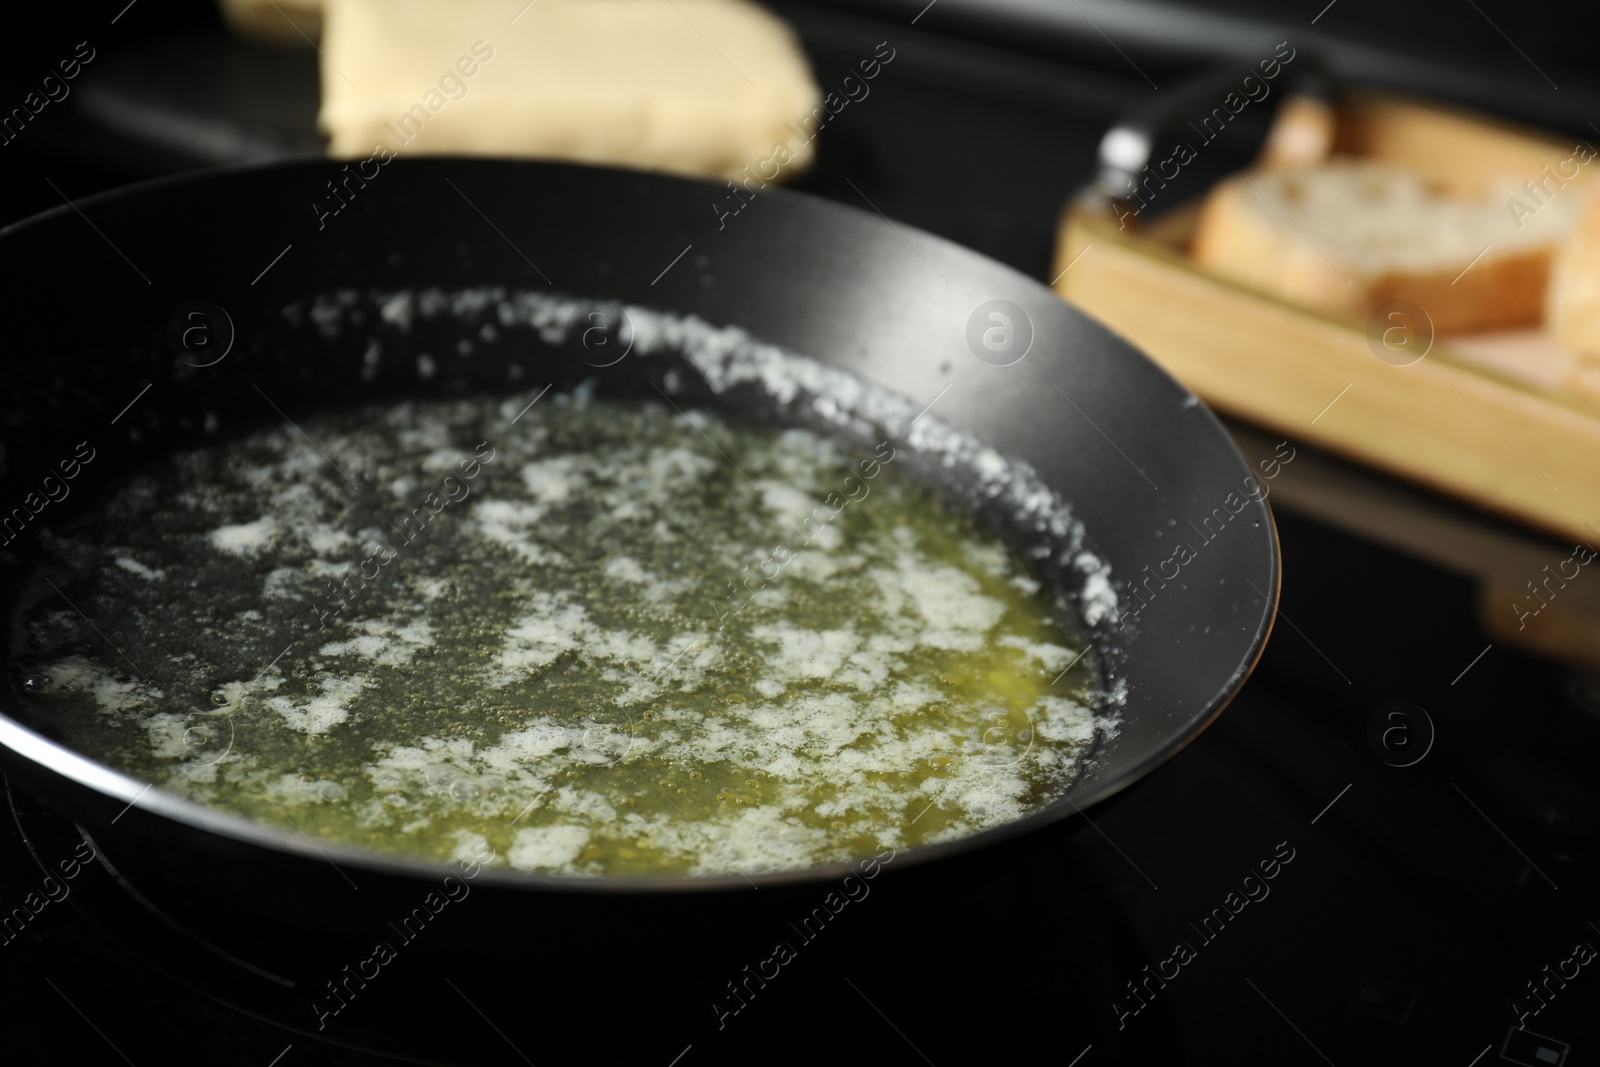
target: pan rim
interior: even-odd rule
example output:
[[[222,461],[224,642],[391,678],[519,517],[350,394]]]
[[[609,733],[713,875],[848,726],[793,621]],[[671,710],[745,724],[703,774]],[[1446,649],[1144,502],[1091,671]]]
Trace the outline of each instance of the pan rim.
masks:
[[[0,747],[36,768],[125,806],[113,822],[137,807],[141,814],[273,852],[418,880],[437,880],[453,871],[448,863],[312,839],[188,799],[107,767],[32,730],[0,707]],[[1275,625],[1282,578],[1281,548],[1270,503],[1264,498],[1257,503],[1267,528],[1270,596],[1250,637],[1246,656],[1226,682],[1200,706],[1184,715],[1183,723],[1114,777],[1100,781],[1091,772],[1050,802],[1014,820],[950,840],[892,851],[898,869],[985,849],[1076,816],[1138,782],[1189,745],[1220,716],[1245,685],[1260,660]],[[496,886],[519,891],[616,895],[698,894],[817,884],[842,879],[873,857],[867,856],[815,866],[747,874],[621,876],[566,875],[484,866],[477,876]],[[310,156],[267,162],[243,162],[154,178],[70,201],[0,228],[0,240],[63,216],[154,190],[165,190],[226,179],[231,175],[294,170],[337,170],[337,161]],[[863,209],[795,190],[771,188],[762,193],[806,210],[828,213],[860,225],[909,233],[927,244],[1001,268],[1016,284],[1056,296],[1043,283],[966,246],[908,224],[889,221]],[[681,175],[557,161],[496,159],[464,155],[397,161],[410,170],[434,165],[586,172],[603,171],[641,181],[719,189],[714,182]],[[1196,399],[1213,433],[1231,444],[1231,439],[1215,413],[1161,366],[1124,338],[1113,336],[1183,397]]]

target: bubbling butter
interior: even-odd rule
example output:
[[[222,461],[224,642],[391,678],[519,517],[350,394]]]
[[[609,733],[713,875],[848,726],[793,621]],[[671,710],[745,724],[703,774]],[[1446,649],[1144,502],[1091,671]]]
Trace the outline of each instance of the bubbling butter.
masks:
[[[995,535],[908,471],[890,440],[861,446],[801,429],[748,426],[700,409],[594,399],[581,391],[544,397],[409,403],[317,417],[176,457],[128,482],[85,528],[46,540],[48,574],[89,617],[51,599],[27,615],[26,689],[40,720],[75,749],[170,792],[317,838],[438,859],[470,854],[484,840],[514,868],[571,875],[724,874],[794,869],[959,837],[1018,818],[1061,794],[1082,766],[1097,727],[1087,694],[1094,673],[1068,609]]]

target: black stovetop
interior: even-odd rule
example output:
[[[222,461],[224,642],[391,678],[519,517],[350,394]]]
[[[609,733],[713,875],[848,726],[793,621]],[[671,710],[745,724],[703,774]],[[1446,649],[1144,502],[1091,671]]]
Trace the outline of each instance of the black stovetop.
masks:
[[[896,921],[892,899],[850,917],[833,948],[806,955],[721,1029],[714,1013],[639,1032],[622,1002],[585,1059],[552,1059],[537,1011],[480,1022],[468,1012],[448,1034],[429,1022],[465,1011],[422,961],[400,960],[383,990],[348,1009],[368,1015],[362,1052],[321,1040],[302,996],[285,994],[282,935],[240,915],[158,916],[96,863],[46,889],[41,861],[57,872],[80,845],[73,827],[13,788],[0,824],[0,978],[8,1020],[0,1049],[71,1062],[369,1065],[400,1056],[450,1063],[642,1062],[685,1067],[721,1062],[1050,1063],[1577,1064],[1600,1062],[1600,976],[1576,946],[1600,944],[1600,678],[1493,645],[1477,626],[1472,582],[1279,506],[1284,575],[1279,625],[1253,678],[1216,724],[1169,763],[1087,818],[1042,834],[1006,881],[941,902],[939,923],[923,928]],[[887,214],[957,240],[1044,279],[1059,205],[1089,174],[1094,142],[1113,116],[1151,90],[1135,71],[1011,55],[999,47],[900,29],[791,4],[823,84],[841,78],[861,47],[891,35],[901,50],[891,73],[838,119],[804,188],[860,207],[863,193]],[[71,196],[197,162],[154,131],[195,119],[185,100],[221,97],[193,85],[239,48],[204,26],[177,42],[137,38],[108,53],[96,89],[171,121],[127,127],[86,105],[0,160],[9,218],[58,202],[42,176]],[[290,108],[258,146],[305,147],[307,115]],[[517,974],[486,945],[483,974],[460,977],[463,995]],[[646,941],[623,968],[671,974]],[[207,41],[208,59],[184,71],[168,60]],[[1499,524],[1460,508],[1461,523]]]

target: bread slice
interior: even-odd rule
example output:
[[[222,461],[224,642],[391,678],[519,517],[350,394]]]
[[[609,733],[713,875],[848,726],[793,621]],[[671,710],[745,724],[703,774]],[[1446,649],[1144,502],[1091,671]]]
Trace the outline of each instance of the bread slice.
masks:
[[[1335,108],[1326,101],[1301,94],[1290,93],[1280,104],[1255,165],[1262,170],[1280,169],[1314,165],[1325,161],[1331,153],[1337,137],[1338,117]]]
[[[1589,195],[1573,236],[1556,261],[1547,296],[1547,325],[1557,342],[1591,361],[1600,360],[1600,195]]]
[[[329,154],[342,158],[368,157],[381,145],[392,153],[464,153],[549,157],[754,181],[752,188],[800,170],[811,160],[813,135],[831,118],[792,31],[776,17],[747,0],[460,0],[326,0],[323,13],[321,124],[330,137]]]
[[[1542,317],[1552,262],[1587,198],[1587,189],[1547,187],[1551,195],[1537,202],[1510,177],[1492,183],[1476,198],[1457,197],[1419,173],[1373,162],[1337,158],[1312,166],[1239,174],[1216,185],[1205,200],[1191,250],[1196,261],[1220,274],[1277,295],[1333,312],[1365,317],[1390,300],[1405,299],[1422,307],[1439,333],[1536,324]]]

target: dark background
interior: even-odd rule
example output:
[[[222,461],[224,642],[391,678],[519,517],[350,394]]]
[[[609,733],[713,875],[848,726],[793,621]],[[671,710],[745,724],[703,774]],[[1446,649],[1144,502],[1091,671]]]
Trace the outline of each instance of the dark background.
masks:
[[[893,38],[899,74],[914,70],[918,85],[881,86],[884,96],[916,94],[917,105],[871,123],[870,146],[853,143],[857,125],[847,111],[820,150],[820,165],[798,185],[833,195],[854,165],[915,160],[918,168],[872,198],[889,215],[940,232],[1038,276],[1047,268],[1047,236],[1065,193],[1088,177],[1090,160],[1075,136],[1086,121],[1096,127],[1199,70],[1232,63],[1248,68],[1278,40],[1322,48],[1350,81],[1422,92],[1543,126],[1588,136],[1600,118],[1600,67],[1594,60],[1600,13],[1593,5],[1464,0],[1404,4],[1373,0],[1151,3],[1144,0],[936,0],[778,0],[770,5],[798,26],[823,88],[843,77],[861,41]],[[315,56],[308,50],[256,53],[222,37],[213,3],[200,0],[114,0],[108,3],[43,5],[8,12],[0,52],[0,109],[9,111],[82,40],[97,50],[64,103],[48,105],[12,143],[0,145],[0,219],[14,220],[62,202],[50,183],[72,198],[192,166],[315,152]]]
[[[1470,580],[1279,507],[1285,575],[1279,624],[1260,668],[1233,706],[1193,746],[1113,804],[1043,837],[1034,870],[1007,901],[951,900],[947,920],[930,932],[861,910],[841,949],[797,963],[785,992],[753,1005],[724,1036],[693,1020],[679,1032],[597,1034],[594,1062],[666,1063],[692,1043],[680,1067],[719,1062],[1074,1062],[1390,1064],[1595,1063],[1600,963],[1584,969],[1530,1028],[1567,1047],[1555,1061],[1518,1048],[1508,1003],[1582,939],[1600,947],[1596,841],[1600,839],[1600,682],[1585,672],[1484,645]],[[1600,18],[1593,7],[1465,0],[1405,5],[1364,0],[1160,4],[1126,0],[864,0],[772,5],[796,25],[825,90],[885,38],[899,51],[893,67],[830,127],[800,188],[862,207],[861,192],[891,217],[937,232],[1048,281],[1055,220],[1067,196],[1090,177],[1095,143],[1108,124],[1202,70],[1252,63],[1280,40],[1324,51],[1347,81],[1402,88],[1581,137],[1600,136],[1600,71],[1593,54]],[[9,222],[82,195],[192,167],[316,152],[314,55],[245,48],[225,36],[208,2],[117,1],[6,14],[0,110],[11,108],[84,39],[97,50],[63,104],[50,103],[0,155],[0,221]],[[320,1062],[373,1063],[211,1003],[204,971],[165,976],[68,907],[51,906],[21,943],[0,947],[1,1056],[90,1062],[267,1064]],[[1095,972],[1112,988],[1168,953],[1172,940],[1283,840],[1299,850],[1267,901],[1250,909],[1120,1038],[1111,1017],[1084,1029],[1077,972]],[[1397,698],[1427,707],[1438,734],[1425,762],[1403,770],[1383,764],[1365,741],[1374,710]],[[1129,941],[1087,958],[1062,912],[1067,899],[1124,931]],[[12,828],[0,833],[0,901],[22,892],[38,878]],[[1233,155],[1217,152],[1183,174],[1192,189],[1248,157],[1250,128],[1238,123]],[[1449,502],[1431,501],[1469,525],[1539,538]],[[535,1019],[507,1024],[533,1062],[542,1063]],[[481,1030],[465,1062],[499,1062],[506,1049]],[[841,973],[872,994],[873,1011],[841,981]],[[5,269],[64,270],[42,262]],[[1549,542],[1551,562],[1570,547]]]

